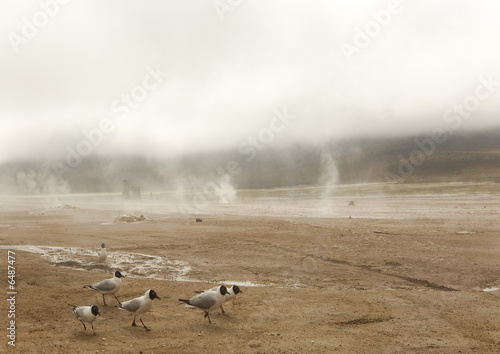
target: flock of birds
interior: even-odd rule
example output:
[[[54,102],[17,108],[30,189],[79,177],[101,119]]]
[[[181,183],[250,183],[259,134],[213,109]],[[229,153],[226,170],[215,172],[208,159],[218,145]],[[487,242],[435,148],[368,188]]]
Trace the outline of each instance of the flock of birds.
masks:
[[[121,289],[123,276],[119,271],[115,271],[113,278],[106,279],[91,285],[86,285],[83,287],[93,290],[102,295],[104,307],[106,306],[105,295],[112,295],[118,303],[118,308],[124,310],[128,311],[134,315],[133,319],[132,326],[137,326],[136,321],[137,316],[145,329],[149,331],[151,328],[146,326],[142,320],[141,315],[151,310],[153,299],[161,299],[153,289],[147,290],[144,295],[122,303],[116,296],[117,292]],[[187,307],[197,308],[205,312],[204,318],[208,318],[209,323],[212,323],[210,319],[209,312],[219,307],[222,314],[227,316],[227,312],[223,308],[223,303],[233,299],[238,293],[242,292],[236,284],[227,288],[224,284],[205,291],[197,291],[198,294],[189,299],[180,299],[178,300],[185,303]],[[99,314],[99,307],[95,304],[91,306],[73,306],[73,311],[77,319],[82,322],[85,332],[87,329],[85,323],[91,324],[92,331],[93,335],[96,335],[93,324]],[[107,259],[107,252],[104,242],[98,256],[98,261],[103,262]]]

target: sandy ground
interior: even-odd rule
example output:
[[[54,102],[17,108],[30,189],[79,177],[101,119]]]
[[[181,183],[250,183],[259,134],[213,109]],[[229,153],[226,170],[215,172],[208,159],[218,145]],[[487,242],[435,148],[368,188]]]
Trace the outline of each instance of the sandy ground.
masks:
[[[4,201],[0,207],[0,266],[4,271],[4,288],[7,293],[7,249],[14,250],[16,259],[16,348],[10,348],[7,342],[8,302],[3,300],[0,310],[4,331],[2,348],[13,352],[66,353],[82,352],[139,353],[181,353],[210,352],[216,353],[397,352],[483,353],[500,351],[500,291],[481,291],[500,285],[499,195],[465,194],[339,198],[324,201],[304,198],[241,198],[238,203],[210,206],[211,212],[195,214],[177,213],[161,201],[132,205],[120,203],[96,205],[78,198],[72,201],[73,208],[57,207],[54,200],[46,205],[42,200]],[[117,296],[123,301],[136,297],[152,287],[161,298],[143,318],[152,331],[131,327],[132,315],[116,309],[114,299],[107,297],[108,306],[102,306],[102,298],[82,286],[110,277],[113,270],[97,263],[97,252],[102,241],[107,244],[110,262],[120,254],[129,253],[164,257],[189,266],[189,272],[178,278],[167,270],[154,279],[146,267],[142,274],[123,263],[124,287]],[[213,324],[209,324],[201,311],[186,308],[176,299],[194,296],[196,290],[206,289],[223,282],[245,284],[235,302],[226,304],[227,317],[216,311],[212,313]],[[73,248],[89,251],[83,263],[54,260],[27,250],[29,245]],[[70,304],[89,305],[97,303],[102,315],[95,323],[97,336],[92,336],[73,315]],[[115,218],[126,213],[147,216],[150,221],[138,223],[113,223]]]

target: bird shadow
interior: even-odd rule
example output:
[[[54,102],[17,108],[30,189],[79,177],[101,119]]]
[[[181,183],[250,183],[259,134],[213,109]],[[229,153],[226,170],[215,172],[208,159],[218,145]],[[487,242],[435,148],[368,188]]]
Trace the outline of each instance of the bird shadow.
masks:
[[[130,325],[129,325],[125,327],[122,327],[123,329],[127,334],[136,338],[141,338],[147,336],[151,333],[155,331],[155,329],[148,326],[149,330],[147,330],[141,325],[134,327]]]
[[[86,341],[91,340],[94,338],[98,338],[100,335],[99,331],[96,330],[96,335],[93,335],[91,330],[87,329],[87,332],[83,331],[83,327],[79,332],[75,332],[73,336],[75,340],[84,340]]]

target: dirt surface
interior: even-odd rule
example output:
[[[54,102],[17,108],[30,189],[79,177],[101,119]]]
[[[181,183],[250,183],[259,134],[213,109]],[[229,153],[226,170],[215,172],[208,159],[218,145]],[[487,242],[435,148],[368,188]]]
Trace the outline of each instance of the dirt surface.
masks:
[[[126,204],[118,202],[96,204],[82,197],[64,201],[23,199],[3,201],[0,208],[0,266],[4,271],[4,288],[7,292],[7,250],[15,251],[16,283],[16,347],[7,345],[8,301],[2,301],[3,348],[8,352],[71,353],[157,353],[234,352],[247,353],[368,352],[500,352],[500,291],[482,291],[500,285],[499,195],[494,194],[409,195],[338,197],[319,199],[302,197],[286,198],[240,197],[238,203],[213,205],[198,213],[179,213],[165,201]],[[102,306],[102,297],[82,287],[112,276],[113,261],[126,256],[128,260],[119,269],[125,276],[123,289],[117,294],[121,302],[139,296],[152,287],[161,298],[142,318],[152,330],[131,326],[132,315],[117,309],[115,300],[108,296],[108,306]],[[215,310],[211,315],[213,324],[209,324],[201,311],[186,308],[177,298],[191,298],[196,290],[208,289],[219,283],[232,284],[243,284],[236,301],[225,305],[228,317]],[[102,316],[95,321],[96,337],[85,331],[72,312],[71,305],[98,304]],[[121,215],[145,215],[148,221],[122,223],[114,221]],[[108,264],[97,264],[98,249],[104,241],[108,249]],[[172,270],[163,265],[139,267],[140,262],[172,259]],[[29,246],[51,246],[53,257],[35,252]],[[70,254],[70,259],[53,256]]]

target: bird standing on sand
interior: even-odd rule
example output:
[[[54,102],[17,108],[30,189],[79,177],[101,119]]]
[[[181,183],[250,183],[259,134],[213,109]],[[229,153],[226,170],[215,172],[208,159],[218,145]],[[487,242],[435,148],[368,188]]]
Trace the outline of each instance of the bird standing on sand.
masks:
[[[184,302],[187,304],[200,309],[205,312],[205,318],[208,317],[209,323],[212,323],[209,316],[209,312],[215,308],[221,306],[224,300],[224,296],[228,293],[227,289],[224,285],[220,285],[216,291],[206,291],[188,300],[186,299],[180,299],[178,300]]]
[[[241,289],[236,285],[234,285],[230,287],[227,287],[227,293],[224,297],[223,302],[220,306],[221,312],[224,316],[228,316],[228,313],[223,309],[223,305],[222,304],[235,298],[238,293],[242,293]],[[219,290],[219,287],[215,287],[211,289],[206,291],[211,291],[215,292]],[[204,292],[198,291],[196,292],[202,294]]]
[[[94,305],[90,306],[73,306],[73,311],[75,314],[77,319],[83,324],[85,332],[86,330],[85,322],[91,324],[92,328],[93,335],[97,335],[96,334],[94,330],[93,323],[96,319],[97,315],[100,315],[97,305]]]
[[[148,328],[144,323],[140,315],[150,310],[152,306],[152,302],[154,298],[161,300],[158,296],[154,290],[150,289],[142,296],[122,303],[118,307],[122,309],[126,310],[134,314],[134,318],[131,326],[136,326],[135,318],[139,315],[139,318],[145,329],[149,331],[152,328]]]
[[[104,295],[113,295],[118,303],[121,304],[115,294],[121,289],[122,283],[121,277],[125,277],[118,271],[116,271],[113,278],[103,280],[103,281],[90,285],[85,285],[84,288],[92,289],[96,291],[103,296],[103,302],[106,307],[105,299]]]
[[[100,262],[104,262],[107,258],[107,253],[104,242],[103,244],[102,242],[101,249],[101,250],[98,256],[98,261]]]

